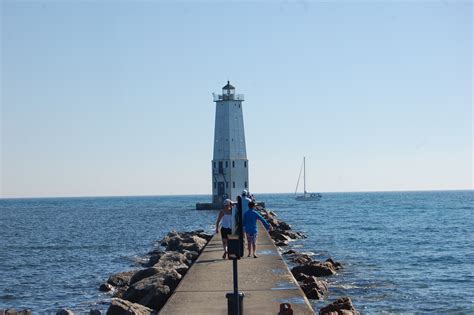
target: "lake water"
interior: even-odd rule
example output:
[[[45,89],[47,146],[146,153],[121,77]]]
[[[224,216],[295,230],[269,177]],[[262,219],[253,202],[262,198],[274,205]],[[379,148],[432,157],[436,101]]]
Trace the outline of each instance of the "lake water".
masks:
[[[316,309],[341,296],[350,296],[357,309],[364,314],[432,314],[448,313],[467,314],[474,313],[474,191],[432,192],[325,193],[319,202],[296,202],[291,194],[257,194],[257,199],[266,202],[267,209],[276,211],[280,218],[292,225],[293,229],[307,233],[308,238],[291,243],[291,247],[313,254],[316,259],[334,258],[346,267],[336,275],[328,278],[330,294],[327,300],[312,303]],[[18,309],[29,308],[36,312],[54,312],[60,308],[68,308],[76,312],[84,312],[93,309],[106,310],[110,296],[97,290],[110,274],[137,267],[137,261],[153,247],[168,231],[202,229],[212,232],[217,211],[195,211],[195,202],[209,202],[210,196],[154,196],[148,197],[42,198],[38,199],[0,199],[0,309],[14,307]]]

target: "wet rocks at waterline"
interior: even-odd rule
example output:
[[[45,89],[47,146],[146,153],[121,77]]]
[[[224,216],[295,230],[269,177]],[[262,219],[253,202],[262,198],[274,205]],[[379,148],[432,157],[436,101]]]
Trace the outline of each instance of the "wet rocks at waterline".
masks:
[[[156,314],[163,306],[182,278],[188,270],[212,236],[199,229],[199,231],[181,232],[172,231],[160,241],[161,246],[166,247],[165,251],[157,248],[148,253],[149,255],[148,261],[143,263],[143,269],[121,272],[110,276],[106,283],[101,285],[100,289],[111,291],[114,298],[106,314]]]

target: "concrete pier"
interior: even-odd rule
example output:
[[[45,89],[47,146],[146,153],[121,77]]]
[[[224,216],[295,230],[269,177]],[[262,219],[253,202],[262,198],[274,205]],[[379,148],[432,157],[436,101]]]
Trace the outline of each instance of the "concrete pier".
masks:
[[[311,305],[298,285],[265,229],[259,224],[259,233],[257,241],[257,252],[258,258],[248,258],[246,248],[244,257],[238,261],[239,291],[244,293],[243,308],[243,314],[278,314],[280,303],[290,303],[295,314],[314,314]],[[222,259],[223,252],[220,234],[216,234],[210,241],[197,260],[180,283],[173,294],[159,314],[227,314],[227,304],[226,293],[233,292],[232,261]]]

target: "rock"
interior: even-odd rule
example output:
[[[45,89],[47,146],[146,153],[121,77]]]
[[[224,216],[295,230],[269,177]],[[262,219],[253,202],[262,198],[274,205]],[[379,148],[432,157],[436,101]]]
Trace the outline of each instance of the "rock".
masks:
[[[204,248],[208,241],[207,240],[196,235],[192,235],[182,234],[176,233],[178,234],[172,234],[167,236],[165,241],[161,242],[166,244],[166,251],[177,251],[181,252],[185,250],[190,251],[200,252]]]
[[[149,308],[139,304],[134,303],[120,299],[113,299],[109,308],[107,311],[106,315],[153,315],[157,314],[157,312]]]
[[[298,274],[294,274],[295,279],[298,281],[304,281],[311,278],[312,276],[307,275],[303,273],[296,273]]]
[[[130,285],[131,285],[143,279],[154,275],[155,274],[159,273],[160,271],[163,272],[163,269],[158,267],[152,267],[150,268],[149,268],[137,271],[131,278],[130,281]]]
[[[207,240],[202,238],[198,236],[192,236],[192,237],[184,239],[180,249],[178,250],[180,251],[184,251],[184,250],[188,251],[201,252],[204,247],[206,246],[207,242]]]
[[[92,309],[91,311],[90,309],[89,315],[101,315],[101,311],[100,310]]]
[[[281,246],[279,247],[284,246],[288,246],[288,241],[276,241],[275,244],[277,246]]]
[[[299,254],[292,255],[294,256],[290,258],[291,261],[297,264],[302,265],[310,263],[313,261],[310,256],[306,254],[302,254],[298,253]]]
[[[178,235],[174,236],[170,236],[167,242],[166,249],[166,251],[176,251],[180,250],[183,243],[183,239]]]
[[[186,255],[185,254],[174,251],[168,251],[170,252],[166,252],[154,266],[155,267],[160,267],[168,269],[173,269],[173,266],[177,266],[183,264],[190,266],[192,262],[188,260]]]
[[[310,277],[306,279],[302,283],[301,287],[305,294],[309,299],[316,299],[318,300],[323,298],[328,292],[328,287],[327,282],[323,280],[319,280],[315,277]]]
[[[122,298],[124,293],[129,289],[129,287],[128,285],[124,285],[126,286],[117,287],[113,293],[113,297],[116,298]]]
[[[179,240],[187,242],[187,243],[192,242],[190,239],[191,238],[197,237],[203,239],[207,243],[212,237],[213,236],[207,233],[206,233],[202,230],[193,231],[189,232],[177,232],[173,230],[166,236],[161,240],[160,244],[167,247],[171,245],[170,251],[171,250],[177,250],[172,248],[177,245],[175,243],[170,245],[170,242],[178,242]]]
[[[336,273],[334,267],[329,263],[322,263],[315,261],[310,262],[312,263],[303,264],[305,265],[296,266],[291,269],[291,272],[295,275],[300,273],[304,273],[304,274],[317,277],[334,275]]]
[[[338,270],[343,268],[342,264],[333,260],[332,258],[328,258],[325,262],[332,264],[335,270]]]
[[[150,267],[156,264],[161,258],[164,253],[158,253],[160,254],[155,254],[151,255],[148,261],[144,264],[142,265],[145,267]]]
[[[174,266],[174,270],[178,272],[181,276],[184,276],[187,272],[189,270],[189,266],[185,265],[187,264],[182,264],[180,265]]]
[[[194,251],[189,251],[185,250],[184,252],[183,250],[183,253],[188,261],[189,262],[194,262],[197,258],[199,255],[199,253]]]
[[[11,309],[0,310],[0,314],[3,315],[31,315],[32,313],[33,312],[29,309],[24,309],[20,311],[17,311],[17,310],[13,308]]]
[[[123,299],[144,305],[153,309],[158,310],[162,307],[168,298],[171,291],[175,289],[182,276],[175,270],[167,270],[163,269],[162,271],[151,276],[143,279],[131,285],[129,289],[123,294]]]
[[[107,283],[111,284],[112,286],[119,287],[128,286],[130,282],[131,277],[135,274],[136,270],[132,270],[130,271],[122,272],[115,274],[111,275],[107,281]]]
[[[332,303],[320,309],[319,314],[322,315],[348,315],[352,314],[354,315],[358,315],[359,313],[355,308],[350,298],[348,297],[343,297],[338,299]]]
[[[159,248],[156,248],[154,249],[147,253],[149,254],[147,255],[151,255],[151,256],[155,255],[159,255],[164,253],[164,251]]]
[[[283,221],[279,220],[278,221],[278,229],[283,230],[291,230],[291,226],[287,223]]]
[[[292,249],[286,251],[281,255],[290,255],[297,254],[298,252]]]
[[[66,309],[62,309],[58,311],[57,310],[56,315],[71,315],[75,314],[70,310]]]
[[[210,241],[208,240],[212,239],[213,235],[208,233],[205,233],[204,230],[197,230],[199,231],[195,231],[196,235],[200,237],[201,238],[205,239],[206,241]]]
[[[279,230],[271,230],[269,233],[272,239],[276,241],[289,241],[291,238],[283,233]]]
[[[178,232],[177,232],[174,230],[173,230],[167,234],[160,242],[160,245],[163,246],[168,246],[170,239],[179,236]]]
[[[298,239],[307,238],[307,236],[300,232],[297,232],[289,230],[282,230],[281,233],[287,236],[292,239]]]
[[[113,290],[113,286],[110,284],[108,283],[104,283],[100,285],[99,290],[100,291],[104,292],[108,292],[112,290]]]

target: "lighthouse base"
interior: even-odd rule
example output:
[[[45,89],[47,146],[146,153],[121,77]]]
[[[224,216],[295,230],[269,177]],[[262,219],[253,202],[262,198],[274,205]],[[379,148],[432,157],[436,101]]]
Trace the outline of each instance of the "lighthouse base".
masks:
[[[223,208],[223,207],[222,203],[196,203],[196,210],[222,210]],[[265,203],[263,202],[256,202],[256,206],[258,206],[264,208],[265,208]]]

